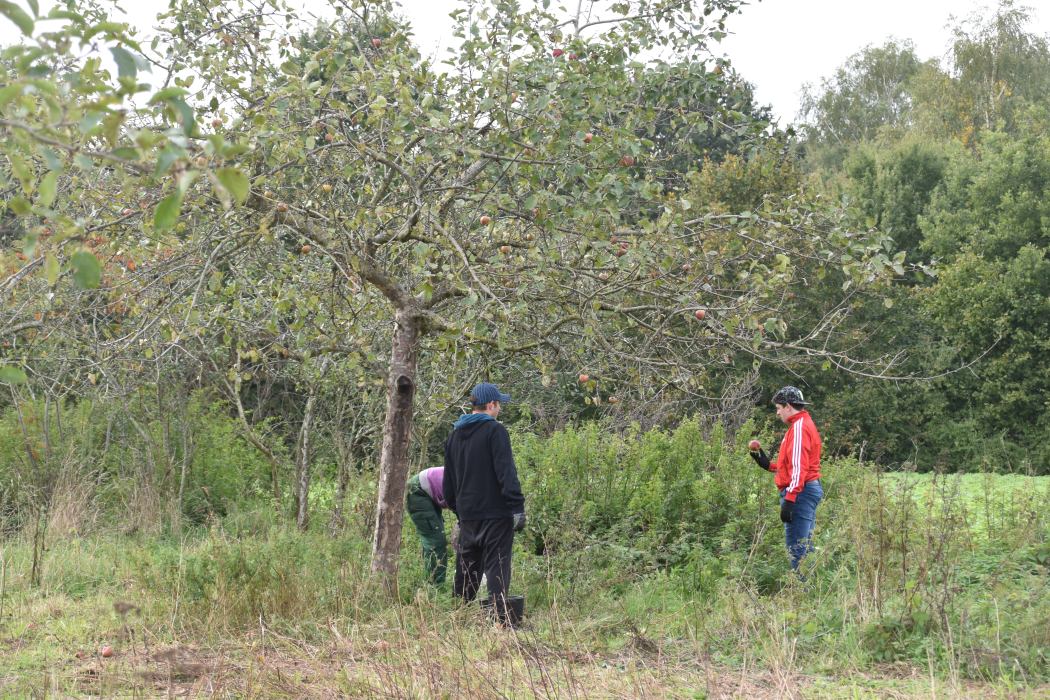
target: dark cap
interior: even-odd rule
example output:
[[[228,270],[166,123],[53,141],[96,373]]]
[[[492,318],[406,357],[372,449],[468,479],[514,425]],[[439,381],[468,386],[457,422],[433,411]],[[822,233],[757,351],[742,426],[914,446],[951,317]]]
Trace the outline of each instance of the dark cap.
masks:
[[[502,404],[509,403],[511,399],[510,395],[501,393],[496,385],[482,382],[476,385],[471,392],[471,401],[474,406],[483,406],[493,401],[497,401]]]
[[[793,386],[785,386],[777,391],[772,398],[773,403],[779,405],[810,405],[804,399],[803,394],[800,389]]]

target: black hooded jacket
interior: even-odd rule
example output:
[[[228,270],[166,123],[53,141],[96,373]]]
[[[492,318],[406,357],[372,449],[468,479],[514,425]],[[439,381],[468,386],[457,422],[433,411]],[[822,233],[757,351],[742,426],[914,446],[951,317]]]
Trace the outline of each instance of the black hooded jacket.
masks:
[[[514,463],[508,430],[494,419],[465,424],[454,430],[445,445],[444,495],[449,506],[460,520],[481,520],[507,518],[524,511],[524,500]]]

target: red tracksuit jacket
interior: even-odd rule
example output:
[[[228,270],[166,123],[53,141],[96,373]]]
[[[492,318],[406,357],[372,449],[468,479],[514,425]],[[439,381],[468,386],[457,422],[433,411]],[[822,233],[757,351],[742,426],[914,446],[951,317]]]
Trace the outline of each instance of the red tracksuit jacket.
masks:
[[[787,489],[784,495],[786,500],[794,502],[808,481],[820,478],[821,437],[808,411],[803,410],[789,419],[789,427],[782,441],[777,460],[771,467],[775,474],[775,484],[778,489]]]

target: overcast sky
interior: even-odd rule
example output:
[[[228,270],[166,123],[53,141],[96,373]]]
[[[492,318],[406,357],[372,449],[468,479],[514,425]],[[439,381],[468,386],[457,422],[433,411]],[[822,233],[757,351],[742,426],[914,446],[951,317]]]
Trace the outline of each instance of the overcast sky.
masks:
[[[913,40],[921,58],[945,57],[950,37],[950,17],[965,18],[976,12],[990,14],[995,3],[978,0],[765,0],[747,5],[728,25],[731,35],[713,49],[714,53],[728,56],[744,77],[755,85],[759,102],[772,105],[775,115],[785,124],[797,116],[802,86],[807,83],[818,84],[854,53],[869,44],[880,44],[890,37]],[[448,13],[460,3],[455,0],[400,0],[404,13],[412,20],[418,44],[426,54],[443,58],[445,49],[454,42]],[[126,17],[117,17],[147,31],[157,13],[167,9],[168,0],[123,0],[120,4],[129,12]],[[1030,30],[1050,36],[1050,7],[1034,7]],[[7,44],[17,40],[18,32],[6,19],[0,18],[0,43]],[[326,0],[301,0],[305,11],[328,15]],[[53,3],[48,0],[40,1],[42,12]],[[1047,5],[1046,0],[1028,0],[1033,5]],[[26,0],[14,0],[24,7]]]

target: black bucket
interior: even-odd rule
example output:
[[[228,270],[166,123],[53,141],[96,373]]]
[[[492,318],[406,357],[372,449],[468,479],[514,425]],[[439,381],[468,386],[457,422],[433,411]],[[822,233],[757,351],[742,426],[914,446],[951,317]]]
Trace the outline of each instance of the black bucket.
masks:
[[[481,600],[481,608],[497,621],[512,627],[518,627],[522,622],[524,617],[525,599],[523,595],[508,595],[506,598],[506,619],[501,619],[500,612],[494,609],[492,598],[490,597]]]

